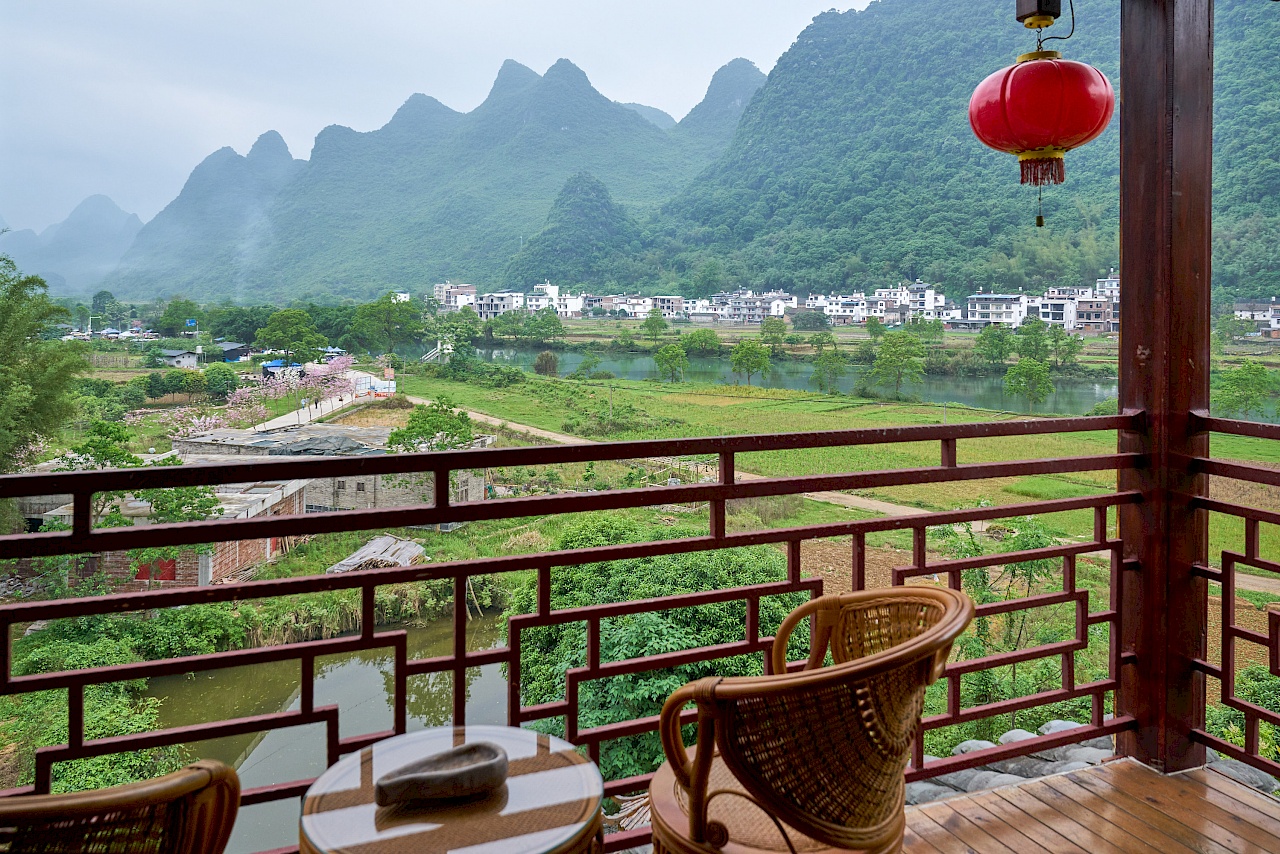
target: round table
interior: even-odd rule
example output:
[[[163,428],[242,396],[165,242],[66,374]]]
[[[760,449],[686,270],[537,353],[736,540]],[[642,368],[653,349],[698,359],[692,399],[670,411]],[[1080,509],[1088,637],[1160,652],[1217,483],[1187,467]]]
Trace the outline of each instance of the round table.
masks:
[[[305,795],[300,826],[301,854],[397,854],[411,852],[438,854],[466,849],[467,854],[573,854],[603,851],[601,812],[603,781],[597,768],[566,741],[529,730],[498,726],[437,727],[386,739],[340,759],[317,779]],[[509,756],[509,774],[505,784],[488,796],[476,801],[430,805],[378,807],[374,801],[374,784],[382,775],[425,757],[477,740],[499,744]]]

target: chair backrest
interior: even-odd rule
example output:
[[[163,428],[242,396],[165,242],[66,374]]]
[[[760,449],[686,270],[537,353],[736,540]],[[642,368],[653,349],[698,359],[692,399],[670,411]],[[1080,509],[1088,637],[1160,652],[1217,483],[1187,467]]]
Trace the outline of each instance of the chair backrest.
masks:
[[[239,805],[240,785],[235,771],[219,761],[202,760],[174,773],[153,779],[106,789],[65,794],[16,796],[0,799],[0,849],[11,854],[40,854],[56,852],[91,852],[101,854],[221,854],[227,844]]]
[[[689,696],[698,700],[700,726],[713,725],[719,756],[760,806],[767,812],[810,837],[837,847],[868,849],[894,838],[903,820],[904,772],[919,722],[926,687],[940,675],[954,640],[971,621],[975,608],[967,596],[948,589],[909,587],[824,597],[804,605],[786,619],[775,643],[775,676],[707,680]],[[816,614],[812,654],[804,672],[784,673],[786,637],[800,619]],[[836,665],[821,667],[828,641]],[[694,771],[691,782],[703,776]]]

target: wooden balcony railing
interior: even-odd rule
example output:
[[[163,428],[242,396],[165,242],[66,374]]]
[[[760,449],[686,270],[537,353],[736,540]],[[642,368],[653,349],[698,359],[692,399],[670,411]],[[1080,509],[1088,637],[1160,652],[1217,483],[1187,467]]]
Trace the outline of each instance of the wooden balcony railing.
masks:
[[[465,722],[467,669],[494,663],[505,663],[509,679],[507,719],[512,725],[563,716],[566,736],[598,759],[603,743],[657,729],[656,715],[592,727],[579,726],[578,688],[595,680],[748,654],[763,656],[773,641],[759,620],[761,598],[790,593],[821,594],[823,579],[801,577],[801,549],[806,541],[848,537],[850,586],[866,586],[866,535],[895,529],[911,531],[912,562],[893,571],[892,584],[902,585],[930,575],[960,590],[967,571],[1037,560],[1061,562],[1061,583],[1022,596],[980,604],[980,618],[1057,606],[1074,610],[1074,636],[953,662],[945,673],[945,707],[924,719],[924,732],[1067,701],[1087,700],[1090,718],[1078,729],[926,763],[922,733],[908,777],[913,780],[1132,729],[1138,725],[1128,714],[1106,715],[1120,685],[1120,672],[1137,661],[1133,650],[1122,648],[1124,586],[1135,565],[1122,559],[1123,543],[1109,534],[1108,510],[1140,502],[1136,491],[943,512],[731,533],[726,528],[726,502],[741,498],[1072,472],[1118,472],[1145,467],[1142,454],[1124,453],[1000,462],[963,462],[967,440],[1002,439],[1016,448],[1019,437],[1091,431],[1132,431],[1142,423],[1137,415],[925,427],[467,451],[352,458],[0,476],[0,498],[60,494],[73,495],[76,523],[71,531],[0,536],[0,559],[62,555],[404,526],[591,512],[683,502],[707,502],[711,511],[705,536],[276,580],[0,605],[0,630],[11,643],[14,626],[32,622],[349,589],[360,590],[363,617],[358,635],[114,666],[14,676],[7,643],[1,644],[0,693],[17,694],[54,689],[67,691],[68,741],[37,750],[34,783],[22,791],[48,792],[55,762],[317,723],[326,727],[328,761],[406,728],[406,686],[410,676],[452,673],[454,722]],[[94,493],[281,479],[431,472],[437,485],[448,484],[450,472],[478,469],[711,454],[719,460],[719,482],[450,504],[446,488],[436,488],[433,505],[112,529],[91,529],[89,507]],[[85,687],[128,679],[207,671],[278,661],[296,661],[300,675],[300,704],[296,710],[95,739],[85,736]],[[554,609],[550,586],[558,568],[593,562],[715,550],[774,543],[786,552],[786,578],[766,584],[570,609]],[[643,658],[607,662],[601,655],[601,622],[624,615],[742,601],[746,615],[742,640]],[[315,663],[319,656],[370,649],[388,649],[394,660],[393,729],[340,738],[338,708],[315,703]],[[954,560],[930,561],[927,536],[931,527],[1092,509],[1093,535],[1085,542]],[[938,442],[939,466],[735,481],[735,464],[740,454],[911,442]],[[383,585],[426,580],[453,580],[454,647],[448,655],[410,660],[404,630],[379,630],[375,624],[375,593]],[[538,574],[537,608],[510,619],[507,646],[469,652],[465,632],[467,579],[473,576],[531,570]],[[520,637],[534,628],[573,622],[586,623],[584,666],[568,671],[564,699],[533,706],[522,703]],[[1057,659],[1062,682],[1043,691],[968,707],[962,703],[962,679],[1047,658]],[[1076,559],[1090,553],[1110,554],[1110,600],[1097,604],[1076,584]],[[1075,655],[1088,647],[1094,627],[1106,628],[1106,677],[1077,683]],[[245,805],[300,797],[312,780],[303,778],[245,790]],[[621,850],[648,838],[645,830],[610,835],[607,849]],[[648,777],[607,781],[609,795],[638,791]],[[1255,721],[1272,714],[1252,711]]]

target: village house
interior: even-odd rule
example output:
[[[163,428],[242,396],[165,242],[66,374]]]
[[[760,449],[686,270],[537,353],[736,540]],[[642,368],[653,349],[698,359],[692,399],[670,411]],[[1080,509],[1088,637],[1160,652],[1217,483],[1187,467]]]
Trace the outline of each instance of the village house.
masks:
[[[161,356],[166,366],[171,368],[188,369],[196,369],[198,366],[198,354],[193,351],[185,350],[161,350]]]

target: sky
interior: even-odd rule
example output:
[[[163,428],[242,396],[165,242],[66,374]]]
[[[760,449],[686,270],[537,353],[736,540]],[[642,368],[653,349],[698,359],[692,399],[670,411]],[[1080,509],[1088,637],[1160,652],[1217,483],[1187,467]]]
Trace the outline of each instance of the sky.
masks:
[[[735,57],[747,57],[767,73],[815,15],[832,7],[832,0],[367,0],[111,0],[6,0],[0,8],[0,216],[12,229],[41,228],[62,220],[83,198],[100,192],[147,221],[176,196],[194,165],[217,149],[227,145],[244,154],[260,134],[273,128],[282,134],[295,157],[307,158],[316,133],[333,123],[364,131],[378,128],[415,91],[431,95],[458,111],[470,111],[482,101],[504,59],[514,59],[541,73],[562,56],[582,68],[599,91],[615,100],[656,106],[679,119],[700,100],[715,70]],[[871,0],[842,0],[836,9],[864,8]]]

